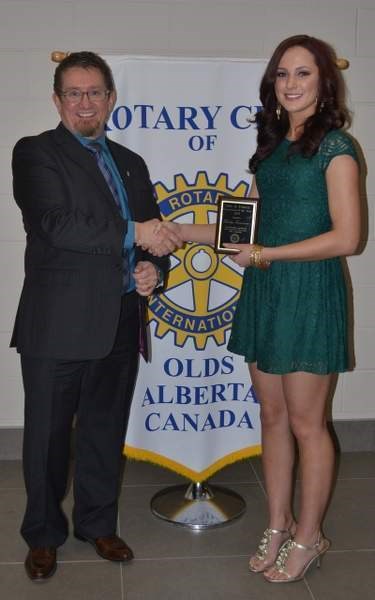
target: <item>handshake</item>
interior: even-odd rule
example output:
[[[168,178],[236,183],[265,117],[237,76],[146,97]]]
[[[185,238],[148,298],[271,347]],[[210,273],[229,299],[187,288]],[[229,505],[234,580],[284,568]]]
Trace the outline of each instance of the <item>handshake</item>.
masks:
[[[151,254],[155,256],[160,257],[171,253],[177,249],[182,247],[184,241],[181,236],[181,228],[178,224],[167,221],[161,221],[157,219],[153,219],[143,222],[135,222],[135,242],[137,246],[141,246],[143,250],[147,250]]]

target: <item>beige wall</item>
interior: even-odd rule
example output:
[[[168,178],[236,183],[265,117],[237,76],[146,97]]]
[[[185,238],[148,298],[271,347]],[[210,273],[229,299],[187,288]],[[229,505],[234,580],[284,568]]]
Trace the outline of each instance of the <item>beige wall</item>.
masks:
[[[334,399],[333,412],[335,419],[375,419],[374,391],[375,387],[375,256],[374,232],[375,162],[375,0],[340,0],[340,9],[328,0],[266,0],[260,1],[202,0],[138,1],[114,0],[0,0],[0,108],[2,117],[0,145],[0,427],[22,426],[23,397],[18,357],[15,351],[8,348],[10,334],[22,281],[24,235],[19,212],[12,199],[10,165],[11,149],[19,137],[56,126],[57,118],[50,97],[54,66],[48,57],[53,49],[70,50],[91,49],[101,53],[115,53],[202,57],[220,57],[267,58],[280,40],[292,34],[307,33],[325,39],[335,47],[339,55],[349,59],[351,66],[345,74],[350,92],[350,100],[354,115],[353,134],[359,141],[367,161],[368,240],[363,255],[350,258],[349,262],[354,290],[356,365],[355,371],[341,376]]]

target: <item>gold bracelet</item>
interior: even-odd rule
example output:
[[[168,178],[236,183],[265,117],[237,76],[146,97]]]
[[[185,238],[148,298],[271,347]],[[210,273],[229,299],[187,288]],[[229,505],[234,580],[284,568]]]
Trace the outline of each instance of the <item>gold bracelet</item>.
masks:
[[[257,268],[263,269],[267,269],[270,266],[271,262],[267,260],[262,260],[261,255],[262,249],[263,251],[263,246],[256,244],[254,244],[250,252],[249,257],[250,261],[249,266],[253,266]]]
[[[260,255],[263,248],[263,246],[255,244],[251,248],[249,256],[250,262],[250,266],[258,267],[261,260]]]

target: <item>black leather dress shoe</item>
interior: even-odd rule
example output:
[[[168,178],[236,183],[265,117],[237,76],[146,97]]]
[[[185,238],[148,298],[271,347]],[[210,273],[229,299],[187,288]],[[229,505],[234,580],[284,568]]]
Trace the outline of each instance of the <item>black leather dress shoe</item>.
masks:
[[[118,562],[128,562],[134,558],[133,550],[119,537],[115,535],[93,539],[86,538],[75,533],[75,537],[79,540],[89,542],[95,549],[98,555],[107,560]]]
[[[38,548],[30,549],[26,557],[25,564],[25,569],[28,576],[33,582],[43,582],[52,576],[55,572],[57,567],[56,558],[56,548],[52,547],[42,547]]]

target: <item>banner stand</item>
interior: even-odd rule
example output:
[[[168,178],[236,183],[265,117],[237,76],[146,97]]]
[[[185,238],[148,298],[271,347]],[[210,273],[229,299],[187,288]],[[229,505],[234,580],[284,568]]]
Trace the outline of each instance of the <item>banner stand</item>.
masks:
[[[246,503],[240,495],[227,488],[214,485],[210,486],[205,482],[192,482],[187,489],[185,485],[172,486],[162,490],[153,496],[151,503],[151,510],[154,515],[169,522],[196,530],[202,530],[220,526],[240,517],[246,511]]]

